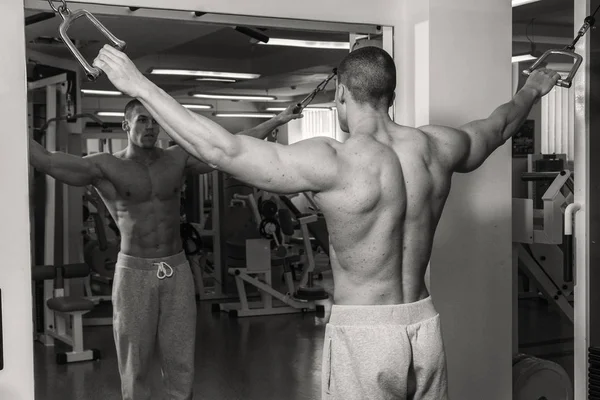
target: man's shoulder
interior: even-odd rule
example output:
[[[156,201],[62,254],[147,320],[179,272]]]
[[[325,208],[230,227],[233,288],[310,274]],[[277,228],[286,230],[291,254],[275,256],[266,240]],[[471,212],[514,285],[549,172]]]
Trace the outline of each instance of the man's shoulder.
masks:
[[[96,164],[102,164],[109,163],[114,161],[118,158],[117,153],[113,154],[102,152],[98,152],[100,153],[96,153],[90,154],[84,157],[85,158],[95,163]]]
[[[174,158],[182,160],[186,160],[191,157],[189,153],[179,145],[174,145],[167,148],[162,151],[162,155],[165,156]]]

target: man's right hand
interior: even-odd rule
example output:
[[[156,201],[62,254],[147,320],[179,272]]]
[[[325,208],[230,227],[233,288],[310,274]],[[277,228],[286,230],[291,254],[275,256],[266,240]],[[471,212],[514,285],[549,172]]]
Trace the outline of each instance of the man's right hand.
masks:
[[[524,86],[524,87],[532,89],[537,92],[539,97],[543,97],[553,89],[557,82],[560,78],[560,75],[555,71],[548,69],[544,68],[540,68],[535,70],[531,73]]]

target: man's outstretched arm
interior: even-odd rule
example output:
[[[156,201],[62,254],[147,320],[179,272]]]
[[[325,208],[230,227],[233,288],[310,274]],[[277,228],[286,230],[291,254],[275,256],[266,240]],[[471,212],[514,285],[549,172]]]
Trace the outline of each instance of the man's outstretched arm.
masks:
[[[294,110],[297,106],[293,104],[280,113],[274,117],[260,124],[255,127],[242,131],[237,134],[244,135],[254,137],[260,139],[265,139],[271,132],[280,127],[295,119],[301,118],[303,117],[302,113],[294,113]]]
[[[262,123],[257,126],[237,133],[239,135],[244,135],[254,137],[263,140],[274,130],[281,126],[286,124],[292,120],[303,117],[302,113],[294,113],[295,104],[288,107],[288,108],[269,120]],[[202,174],[211,172],[215,169],[200,160],[186,153],[187,160],[186,163],[186,170],[193,173]]]
[[[441,126],[426,126],[418,128],[431,138],[435,154],[439,157],[441,162],[453,172],[470,172],[477,168],[498,148],[510,138],[517,133],[529,114],[533,105],[553,88],[560,77],[558,73],[550,70],[541,69],[533,72],[522,89],[515,95],[511,101],[498,107],[488,118],[471,122],[457,129]]]
[[[138,98],[173,139],[191,155],[205,162],[212,167],[223,171],[258,188],[279,193],[293,193],[301,191],[313,191],[317,192],[331,188],[334,184],[338,168],[338,160],[335,141],[322,138],[311,139],[288,146],[268,142],[244,135],[234,135],[213,121],[186,109],[170,96],[143,76],[125,54],[109,46],[105,46],[93,64],[104,71],[115,87],[132,97]]]
[[[89,156],[83,158],[70,154],[59,152],[50,152],[34,140],[30,138],[29,145],[29,160],[31,165],[39,171],[49,175],[59,181],[72,186],[83,186],[97,184],[103,177],[103,173],[98,162],[103,157],[108,156],[102,153]]]

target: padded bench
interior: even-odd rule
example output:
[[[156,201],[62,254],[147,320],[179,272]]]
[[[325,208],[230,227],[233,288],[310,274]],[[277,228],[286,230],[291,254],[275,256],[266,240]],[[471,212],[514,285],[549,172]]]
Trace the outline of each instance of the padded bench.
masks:
[[[46,301],[47,308],[55,313],[51,329],[46,329],[45,334],[69,344],[72,348],[71,352],[56,354],[57,363],[62,364],[79,361],[96,360],[101,358],[99,351],[94,349],[90,350],[84,350],[82,329],[83,325],[82,316],[93,309],[95,305],[92,301],[83,297],[73,296],[57,296],[56,293],[64,292],[64,279],[77,278],[82,278],[90,275],[90,267],[84,263],[79,263],[56,266],[50,265],[32,266],[32,281],[43,281],[50,280],[54,281],[54,290],[55,296]],[[67,326],[71,326],[71,335],[67,334]]]

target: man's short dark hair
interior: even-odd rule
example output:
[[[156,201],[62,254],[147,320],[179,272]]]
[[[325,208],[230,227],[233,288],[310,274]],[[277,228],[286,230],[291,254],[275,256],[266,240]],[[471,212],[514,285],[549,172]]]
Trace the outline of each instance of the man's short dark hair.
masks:
[[[343,59],[338,68],[338,82],[345,85],[352,95],[355,101],[368,104],[375,108],[379,108],[383,106],[388,108],[392,105],[396,83],[396,71],[395,64],[391,56],[387,52],[377,47],[369,46],[355,50],[350,53]]]
[[[131,119],[132,114],[137,107],[143,107],[143,105],[139,100],[135,99],[130,101],[126,104],[124,111],[124,116],[125,120],[130,121]]]

